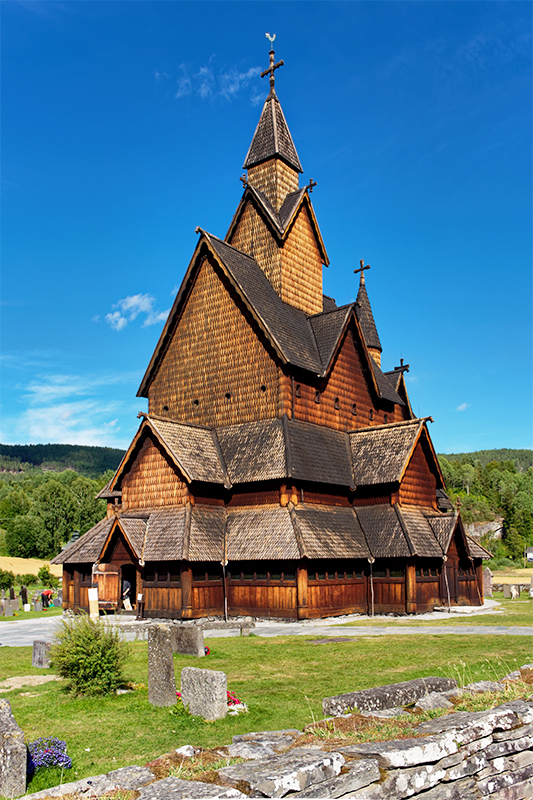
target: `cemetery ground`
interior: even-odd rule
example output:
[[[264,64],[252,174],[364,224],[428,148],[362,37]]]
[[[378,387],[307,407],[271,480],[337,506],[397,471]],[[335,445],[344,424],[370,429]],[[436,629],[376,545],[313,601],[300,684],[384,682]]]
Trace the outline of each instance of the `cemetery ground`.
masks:
[[[468,626],[501,626],[505,627],[520,626],[529,627],[533,625],[533,600],[524,592],[520,593],[520,598],[516,600],[505,599],[502,592],[495,591],[492,598],[500,604],[500,609],[475,614],[462,616],[458,613],[444,619],[440,619],[434,614],[432,619],[421,619],[411,616],[400,617],[378,616],[373,619],[367,617],[344,623],[344,627],[348,628],[356,626],[373,627],[377,625],[407,627],[441,626],[445,627]]]
[[[132,692],[104,697],[76,698],[64,694],[59,680],[0,692],[10,702],[15,718],[29,742],[41,737],[55,736],[66,741],[74,767],[63,778],[64,783],[133,764],[143,765],[187,743],[201,748],[216,748],[232,742],[232,735],[264,730],[300,729],[323,718],[321,700],[327,696],[432,675],[456,678],[460,683],[499,678],[532,659],[530,637],[509,636],[389,636],[385,638],[358,637],[350,639],[348,627],[345,641],[330,641],[307,636],[208,638],[211,654],[202,659],[176,654],[174,660],[177,687],[182,667],[194,666],[226,672],[229,688],[249,707],[249,713],[211,722],[184,714],[171,714],[168,709],[149,705],[147,642],[131,642],[131,655],[125,670]],[[1,649],[0,680],[15,676],[48,675],[54,670],[32,669],[32,647],[7,647]],[[421,721],[419,716],[413,724],[393,720],[361,721],[360,737],[379,739],[412,735],[412,728]],[[38,773],[27,791],[35,791],[61,782],[58,774],[42,785]],[[197,770],[211,767],[199,757],[196,768],[180,776],[206,780]],[[512,698],[492,697],[493,706]],[[328,729],[313,733],[323,741]],[[474,697],[468,710],[477,710]]]

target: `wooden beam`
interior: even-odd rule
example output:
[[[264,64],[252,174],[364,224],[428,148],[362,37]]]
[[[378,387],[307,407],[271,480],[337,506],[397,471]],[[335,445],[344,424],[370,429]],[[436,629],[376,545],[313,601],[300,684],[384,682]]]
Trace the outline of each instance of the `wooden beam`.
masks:
[[[405,587],[406,609],[406,614],[417,614],[416,579],[416,569],[414,563],[411,562],[406,565],[405,572]]]
[[[297,613],[298,619],[308,619],[308,573],[307,566],[297,566]]]
[[[192,618],[192,583],[193,585],[192,569],[187,564],[183,564],[181,570],[182,607],[182,611],[181,615],[182,619],[188,619]]]

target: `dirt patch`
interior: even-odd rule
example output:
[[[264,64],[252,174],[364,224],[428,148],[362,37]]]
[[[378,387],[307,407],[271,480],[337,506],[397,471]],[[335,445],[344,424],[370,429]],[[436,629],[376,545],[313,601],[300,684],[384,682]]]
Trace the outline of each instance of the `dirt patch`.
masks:
[[[58,676],[54,674],[48,675],[17,676],[5,679],[0,681],[0,691],[5,692],[21,688],[24,686],[37,686],[51,681],[58,680]]]

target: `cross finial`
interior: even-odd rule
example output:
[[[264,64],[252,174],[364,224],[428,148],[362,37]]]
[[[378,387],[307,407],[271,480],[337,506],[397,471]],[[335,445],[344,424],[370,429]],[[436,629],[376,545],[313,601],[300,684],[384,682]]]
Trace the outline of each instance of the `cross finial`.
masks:
[[[275,52],[273,48],[273,44],[277,34],[272,35],[266,32],[265,36],[270,42],[270,49],[269,53],[270,61],[269,68],[261,73],[262,78],[269,74],[270,76],[270,92],[269,96],[275,95],[275,82],[274,71],[278,68],[284,65],[284,61],[282,60],[277,63],[274,63],[275,59],[274,58]]]
[[[248,183],[248,182],[245,174],[238,179],[242,182],[244,190],[246,187],[247,189]]]
[[[364,265],[364,259],[360,259],[360,268],[354,270],[354,274],[361,273],[360,278],[360,284],[363,285],[365,284],[364,271],[370,269],[370,265]]]
[[[312,193],[313,189],[317,184],[314,180],[310,179],[309,183],[308,188],[309,193]]]

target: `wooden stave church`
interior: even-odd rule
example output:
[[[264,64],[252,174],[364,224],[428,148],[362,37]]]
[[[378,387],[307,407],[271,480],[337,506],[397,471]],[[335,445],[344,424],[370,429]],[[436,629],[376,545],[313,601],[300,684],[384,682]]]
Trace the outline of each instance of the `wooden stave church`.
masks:
[[[388,372],[381,371],[381,346],[366,289],[363,261],[357,301],[340,308],[322,293],[322,270],[329,262],[311,201],[312,184],[299,188],[301,165],[275,90],[274,51],[270,50],[269,93],[244,164],[247,174],[242,197],[224,241],[198,228],[198,243],[137,395],[148,398],[149,409],[114,476],[99,496],[108,502],[107,517],[66,548],[51,563],[63,564],[63,608],[87,612],[89,587],[98,585],[100,607],[107,611],[121,608],[121,580],[131,580],[133,601],[142,594],[145,617],[187,619],[221,615],[302,619],[354,613],[420,613],[442,605],[483,605],[482,560],[491,555],[465,533],[460,514],[450,503],[426,423],[432,418],[415,419],[409,402],[403,365]]]

